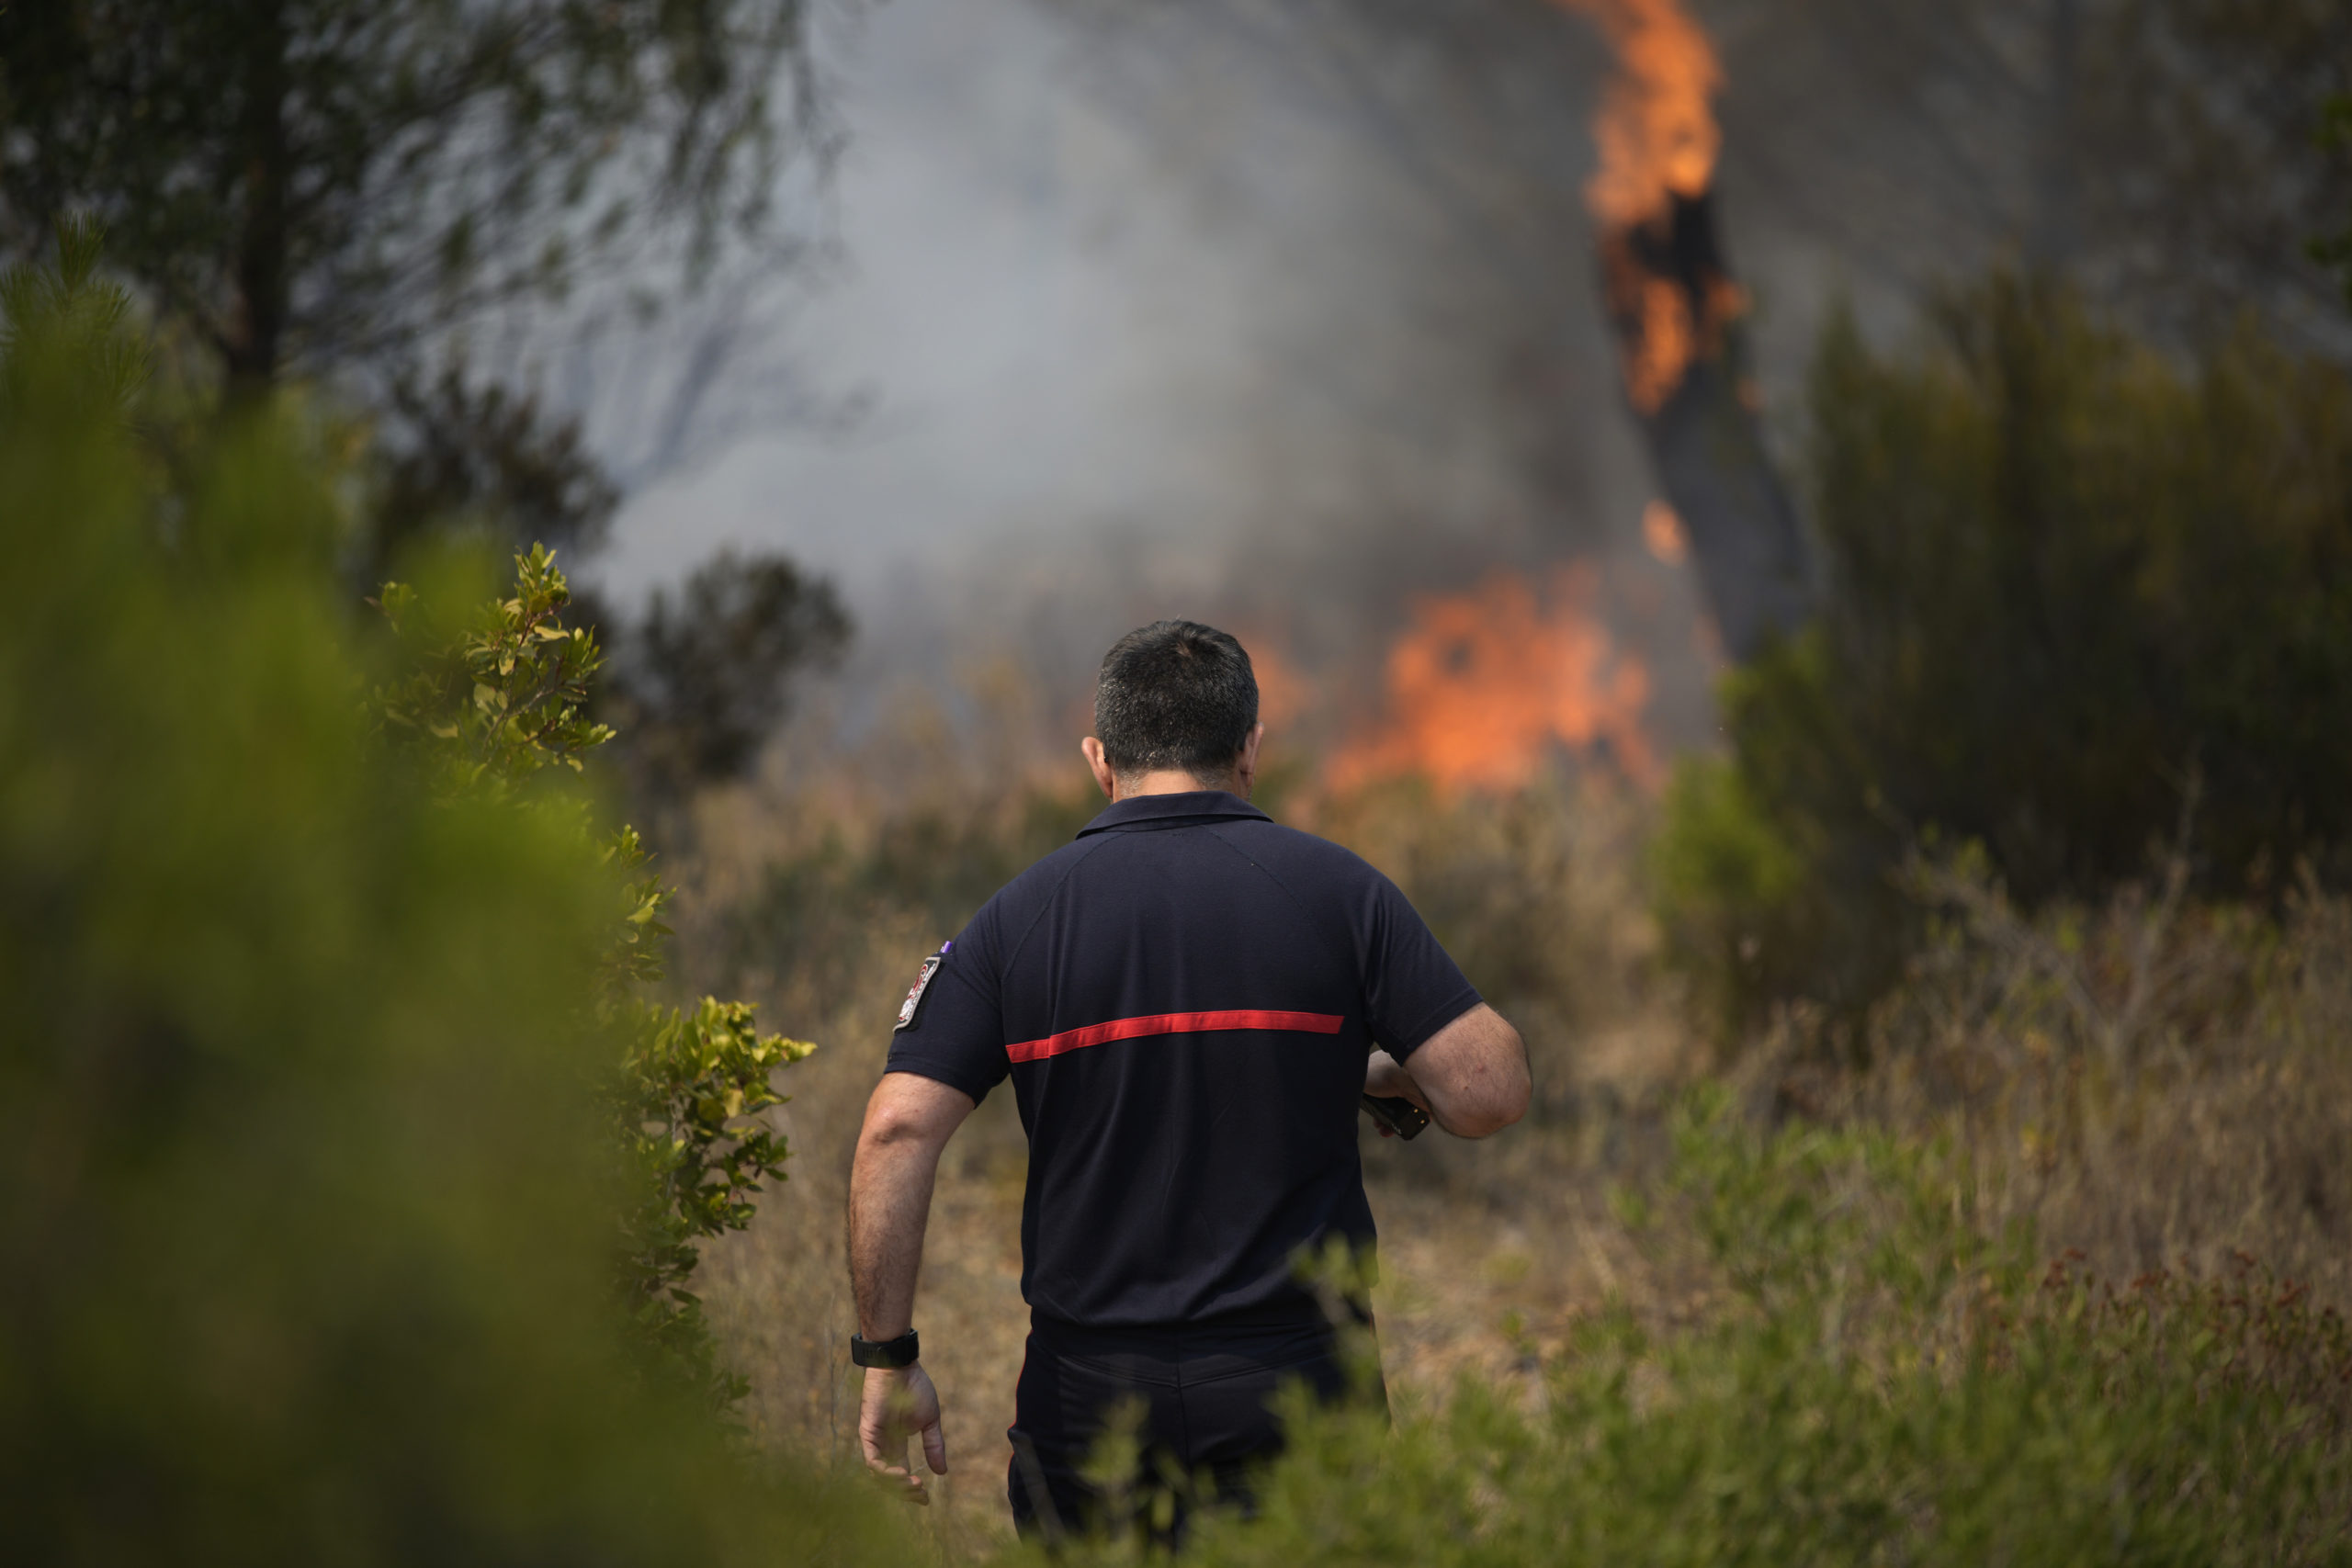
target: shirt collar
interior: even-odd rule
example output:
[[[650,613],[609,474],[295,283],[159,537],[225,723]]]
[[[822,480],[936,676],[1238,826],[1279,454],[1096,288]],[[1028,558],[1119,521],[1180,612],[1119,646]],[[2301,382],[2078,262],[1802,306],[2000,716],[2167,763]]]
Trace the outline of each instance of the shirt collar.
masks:
[[[1077,837],[1153,823],[1189,819],[1242,818],[1272,821],[1265,814],[1229,792],[1222,790],[1197,791],[1133,796],[1109,806],[1078,833]]]

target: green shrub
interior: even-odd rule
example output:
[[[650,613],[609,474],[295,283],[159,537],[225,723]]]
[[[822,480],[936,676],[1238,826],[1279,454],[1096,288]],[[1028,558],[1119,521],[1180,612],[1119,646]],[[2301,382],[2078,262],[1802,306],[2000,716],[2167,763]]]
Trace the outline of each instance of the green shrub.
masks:
[[[1948,1150],[1868,1132],[1796,1126],[1768,1136],[1744,1123],[1719,1092],[1687,1104],[1677,1127],[1676,1204],[1708,1247],[1716,1283],[1691,1327],[1645,1328],[1622,1308],[1600,1314],[1532,1385],[1516,1391],[1465,1379],[1442,1408],[1400,1417],[1293,1410],[1294,1449],[1270,1473],[1259,1520],[1206,1519],[1191,1560],[1205,1564],[1668,1564],[2341,1562],[2352,1560],[2352,1345],[2341,1319],[2251,1271],[2226,1280],[2154,1276],[2117,1292],[2061,1266],[2036,1281],[2028,1234],[1997,1234],[1977,1216],[1971,1171]],[[1080,1561],[1129,1561],[1134,1546],[1097,1541]]]
[[[603,655],[592,632],[562,624],[570,591],[548,549],[537,546],[516,559],[513,592],[450,625],[435,624],[414,587],[391,582],[379,601],[413,671],[375,695],[382,730],[400,739],[436,794],[536,811],[571,828],[582,856],[600,861],[616,884],[595,985],[575,1002],[625,1042],[617,1062],[598,1085],[615,1143],[634,1176],[622,1215],[616,1284],[638,1347],[653,1364],[685,1375],[724,1408],[749,1392],[742,1376],[719,1365],[699,1298],[689,1289],[702,1242],[748,1226],[762,1183],[783,1180],[787,1145],[758,1114],[786,1101],[771,1082],[774,1072],[810,1055],[813,1044],[756,1031],[752,1006],[705,997],[691,1010],[654,1002],[645,993],[665,978],[663,912],[673,894],[646,870],[649,855],[629,826],[598,839],[583,799],[534,790],[545,773],[582,773],[583,756],[616,735],[585,711]]]
[[[632,1370],[610,1294],[615,1219],[629,1197],[586,1066],[617,1057],[626,1041],[579,1004],[595,989],[619,888],[554,797],[544,811],[436,792],[369,746],[365,694],[396,673],[350,615],[335,579],[343,478],[294,404],[210,427],[166,468],[126,434],[121,306],[71,256],[66,276],[11,279],[0,382],[0,1554],[17,1562],[442,1562],[881,1561],[908,1555],[892,1525],[806,1472],[787,1483],[753,1474],[700,1399]]]
[[[2352,384],[2338,369],[2291,358],[2245,331],[2210,350],[2188,375],[2096,318],[2063,288],[1999,274],[1939,306],[1928,341],[1902,356],[1874,355],[1843,318],[1826,331],[1812,377],[1809,478],[1827,579],[1819,622],[1725,682],[1728,759],[1690,763],[1674,792],[1658,861],[1669,937],[1736,1026],[1792,994],[1855,1008],[1893,977],[1919,925],[1890,875],[1921,837],[1981,841],[2012,895],[2029,908],[2056,895],[2091,897],[2149,870],[2152,847],[2177,835],[2192,788],[2196,884],[2206,892],[2276,891],[2301,856],[2340,882],[2352,828],[2352,729],[2338,719],[2352,703]]]

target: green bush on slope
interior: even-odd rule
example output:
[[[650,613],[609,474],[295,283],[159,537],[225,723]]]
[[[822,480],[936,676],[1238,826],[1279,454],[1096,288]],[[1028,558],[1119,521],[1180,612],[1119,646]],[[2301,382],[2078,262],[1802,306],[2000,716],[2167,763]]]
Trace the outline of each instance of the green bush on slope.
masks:
[[[584,1067],[619,1055],[584,1011],[617,887],[560,816],[447,798],[369,751],[362,706],[377,668],[336,589],[337,477],[291,409],[218,428],[165,473],[123,429],[135,368],[113,329],[122,302],[86,277],[87,254],[70,245],[66,279],[11,279],[0,388],[0,1555],[25,1562],[446,1562],[874,1561],[904,1553],[891,1523],[808,1477],[790,1489],[754,1477],[698,1399],[631,1371],[609,1288],[614,1220],[626,1193]]]
[[[2090,897],[2150,871],[2152,846],[2176,838],[2188,799],[2198,888],[2222,894],[2282,890],[2300,857],[2340,882],[2352,840],[2352,728],[2339,720],[2352,705],[2352,382],[2334,367],[2291,358],[2246,332],[2211,349],[2187,376],[2055,287],[2002,275],[1945,301],[1916,353],[1882,357],[1842,319],[1826,332],[1812,377],[1809,479],[1827,579],[1818,624],[1729,678],[1724,690],[1730,757],[1688,764],[1673,791],[1657,866],[1670,940],[1734,1026],[1791,995],[1853,1008],[1891,980],[1920,926],[1892,874],[1922,835],[1982,843],[2012,895],[2029,908],[2056,895]]]

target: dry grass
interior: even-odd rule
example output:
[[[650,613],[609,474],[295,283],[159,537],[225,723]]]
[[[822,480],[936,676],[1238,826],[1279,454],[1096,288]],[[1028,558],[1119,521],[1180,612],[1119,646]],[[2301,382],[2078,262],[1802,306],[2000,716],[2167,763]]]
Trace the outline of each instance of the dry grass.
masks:
[[[1790,1021],[1750,1059],[1749,1073],[1797,1113],[1860,1118],[1951,1139],[1970,1153],[1993,1214],[2031,1216],[2045,1250],[2080,1249],[2111,1278],[2185,1264],[2211,1275],[2244,1253],[2333,1302],[2352,1304],[2352,901],[2302,887],[2275,921],[2243,909],[2197,907],[2149,889],[2125,888],[2101,909],[2058,908],[2023,920],[1982,876],[1946,869],[1919,890],[1952,908],[1955,919],[1871,1021],[1871,1068],[1840,1074],[1807,1065],[1803,1019]]]
[[[1488,996],[1528,1034],[1542,1092],[1528,1122],[1487,1145],[1366,1140],[1367,1180],[1384,1239],[1378,1310],[1385,1370],[1399,1402],[1423,1400],[1466,1371],[1502,1380],[1526,1377],[1577,1320],[1613,1295],[1662,1323],[1706,1311],[1691,1254],[1670,1234],[1635,1236],[1614,1216],[1611,1191],[1645,1186],[1661,1168],[1665,1108],[1699,1075],[1727,1071],[1762,1116],[1867,1120],[1961,1145],[1995,1213],[2031,1217],[2046,1253],[2078,1247],[2109,1279],[2182,1261],[2211,1272],[2240,1250],[2341,1304],[2352,1292],[2352,906],[2310,893],[2278,922],[2126,890],[2109,908],[2018,918],[1981,877],[1947,866],[1920,886],[1954,912],[1950,931],[1871,1022],[1872,1066],[1831,1061],[1800,1010],[1724,1068],[1687,1026],[1676,988],[1659,974],[1640,873],[1646,806],[1599,784],[1554,781],[1510,801],[1446,804],[1412,790],[1285,807],[1281,815],[1352,844],[1398,879]],[[754,1387],[748,1415],[764,1435],[850,1459],[856,1398],[840,1347],[851,1329],[841,1222],[855,1126],[887,1050],[888,1021],[916,964],[944,934],[937,885],[893,894],[885,821],[757,810],[706,818],[704,894],[684,933],[701,983],[751,994],[774,1023],[824,1043],[789,1078],[793,1174],[746,1235],[710,1250],[703,1280],[714,1325]],[[999,1092],[950,1145],[934,1203],[918,1316],[944,1403],[954,1469],[930,1520],[951,1555],[977,1550],[1004,1535],[1004,1438],[1026,1325],[1018,1290],[1018,1222],[1025,1152],[1009,1092]],[[1045,811],[1002,795],[963,807],[941,854],[1008,840],[1042,853],[1082,801]],[[807,907],[777,925],[774,888]]]

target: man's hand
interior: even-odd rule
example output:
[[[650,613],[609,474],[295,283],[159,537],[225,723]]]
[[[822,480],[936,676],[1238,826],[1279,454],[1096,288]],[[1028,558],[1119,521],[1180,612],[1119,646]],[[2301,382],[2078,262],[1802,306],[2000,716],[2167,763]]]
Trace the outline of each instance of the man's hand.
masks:
[[[870,1100],[851,1176],[848,1252],[860,1334],[873,1344],[893,1339],[910,1328],[930,1201],[941,1151],[951,1134],[975,1106],[971,1097],[919,1075],[887,1072]],[[922,1483],[905,1461],[907,1437],[920,1433],[930,1469],[939,1475],[947,1471],[938,1398],[928,1375],[920,1368],[865,1370],[859,1429],[865,1460],[876,1474],[904,1489],[913,1501],[928,1504]]]
[[[1377,1098],[1404,1098],[1427,1113],[1431,1110],[1423,1092],[1408,1072],[1385,1050],[1375,1049],[1368,1055],[1364,1092]],[[1396,1135],[1387,1125],[1374,1122],[1382,1137],[1393,1137]]]
[[[948,1473],[939,1398],[927,1372],[919,1365],[904,1369],[866,1368],[860,1420],[860,1438],[867,1468],[910,1501],[927,1506],[930,1500],[923,1483],[907,1460],[907,1438],[920,1434],[925,1463],[933,1474]]]

